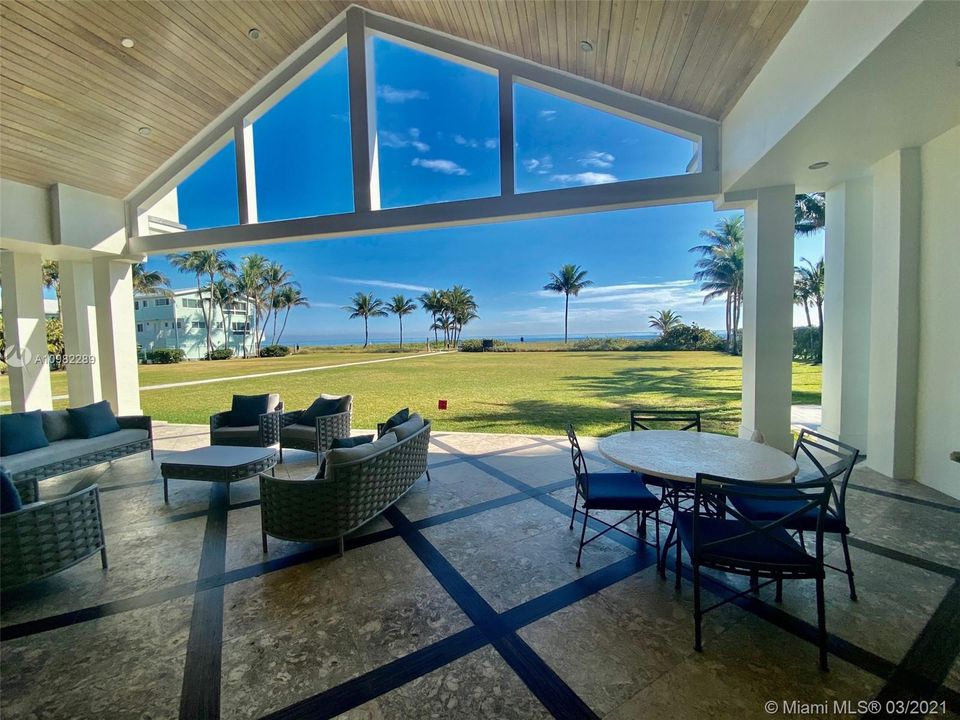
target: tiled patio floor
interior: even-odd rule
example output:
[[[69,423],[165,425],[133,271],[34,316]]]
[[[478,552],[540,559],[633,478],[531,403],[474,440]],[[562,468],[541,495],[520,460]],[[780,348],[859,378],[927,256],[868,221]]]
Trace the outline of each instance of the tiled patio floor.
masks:
[[[586,548],[581,569],[574,567],[579,534],[568,529],[573,490],[568,450],[562,438],[436,433],[430,459],[432,483],[424,478],[391,510],[348,539],[346,556],[338,559],[333,546],[316,547],[272,540],[266,557],[260,550],[257,480],[234,484],[227,510],[221,489],[200,482],[170,481],[170,505],[163,505],[158,465],[166,453],[207,444],[205,426],[157,426],[157,459],[141,455],[41,483],[44,498],[93,481],[101,485],[110,569],[102,572],[98,557],[2,599],[2,716],[8,718],[331,717],[370,718],[709,717],[766,718],[765,701],[833,702],[925,696],[940,699],[957,713],[960,680],[960,504],[921,485],[890,480],[865,469],[856,470],[848,496],[859,602],[848,599],[845,576],[828,574],[827,617],[831,638],[830,673],[816,670],[812,583],[786,583],[783,605],[773,603],[772,590],[706,615],[704,654],[692,650],[692,588],[687,580],[679,594],[655,573],[653,554],[612,533]],[[290,450],[277,473],[301,478],[316,471],[313,455]],[[603,467],[591,438],[583,440],[594,470]],[[223,566],[198,578],[202,558]],[[729,578],[717,576],[708,589],[721,594]]]

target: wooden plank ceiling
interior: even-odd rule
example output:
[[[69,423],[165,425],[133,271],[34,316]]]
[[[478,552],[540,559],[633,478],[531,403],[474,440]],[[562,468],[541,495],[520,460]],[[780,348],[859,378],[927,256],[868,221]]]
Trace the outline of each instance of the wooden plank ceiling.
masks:
[[[117,197],[125,195],[296,48],[350,4],[344,1],[249,0],[58,0],[4,0],[0,5],[0,176],[40,186],[61,182]],[[360,5],[709,117],[720,118],[733,105],[799,14],[806,0],[755,1],[740,0],[368,0]],[[249,28],[262,30],[258,41],[247,38]],[[136,40],[133,49],[120,46],[124,36]],[[594,45],[591,53],[580,49],[582,39]],[[153,129],[148,138],[137,133],[143,125]]]

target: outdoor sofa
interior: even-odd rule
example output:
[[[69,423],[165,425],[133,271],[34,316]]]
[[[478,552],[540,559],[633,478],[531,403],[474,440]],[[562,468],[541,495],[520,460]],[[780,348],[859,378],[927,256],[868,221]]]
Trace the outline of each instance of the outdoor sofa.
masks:
[[[67,410],[37,411],[12,414],[18,416],[40,414],[46,445],[21,452],[0,455],[0,464],[10,476],[19,493],[23,503],[32,503],[38,500],[37,481],[142,452],[150,451],[152,460],[154,452],[151,417],[147,416],[115,416],[117,430],[92,437],[82,437],[82,429],[77,427],[78,415],[92,409],[110,417],[109,404],[103,401],[86,407]],[[0,452],[7,453],[10,443],[5,443]]]
[[[393,428],[377,440],[352,447],[330,449],[326,454],[324,465],[316,478],[299,480],[286,479],[260,474],[261,517],[263,550],[267,552],[267,535],[284,540],[310,542],[337,539],[341,557],[344,549],[344,536],[373,519],[398,500],[426,473],[431,423],[414,414],[404,423]]]

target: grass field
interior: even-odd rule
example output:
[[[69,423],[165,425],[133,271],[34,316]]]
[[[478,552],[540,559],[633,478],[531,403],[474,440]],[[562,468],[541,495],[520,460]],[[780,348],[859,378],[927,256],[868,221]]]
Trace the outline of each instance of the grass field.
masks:
[[[279,390],[288,409],[304,408],[320,393],[352,393],[355,398],[353,427],[371,428],[404,405],[433,418],[436,430],[562,434],[565,421],[572,420],[582,434],[601,435],[624,429],[629,408],[638,406],[700,409],[705,412],[705,431],[736,433],[740,417],[741,359],[720,353],[692,352],[594,352],[576,353],[524,352],[520,353],[458,353],[280,376],[242,379],[211,384],[141,392],[143,410],[155,418],[175,422],[205,423],[212,412],[228,408],[233,393],[253,394]],[[141,367],[141,386],[190,380],[383,358],[383,354],[324,352],[286,358]],[[816,404],[820,402],[820,366],[794,363],[793,403]],[[65,392],[63,373],[56,373],[54,393]],[[449,410],[437,411],[437,400],[448,399]]]

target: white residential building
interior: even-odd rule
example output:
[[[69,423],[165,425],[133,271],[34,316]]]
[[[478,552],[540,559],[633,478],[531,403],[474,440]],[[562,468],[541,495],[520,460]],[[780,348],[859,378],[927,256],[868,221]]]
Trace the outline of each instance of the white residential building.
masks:
[[[167,348],[181,348],[189,359],[202,359],[207,353],[205,312],[201,305],[201,295],[197,289],[183,289],[173,291],[167,295],[134,295],[134,313],[138,351],[142,358],[152,350]],[[211,340],[214,348],[229,347],[238,356],[249,355],[254,345],[254,311],[250,302],[244,300],[229,303],[223,308],[224,318],[218,305],[213,307]],[[206,315],[210,316],[209,293],[203,293],[203,299]]]

